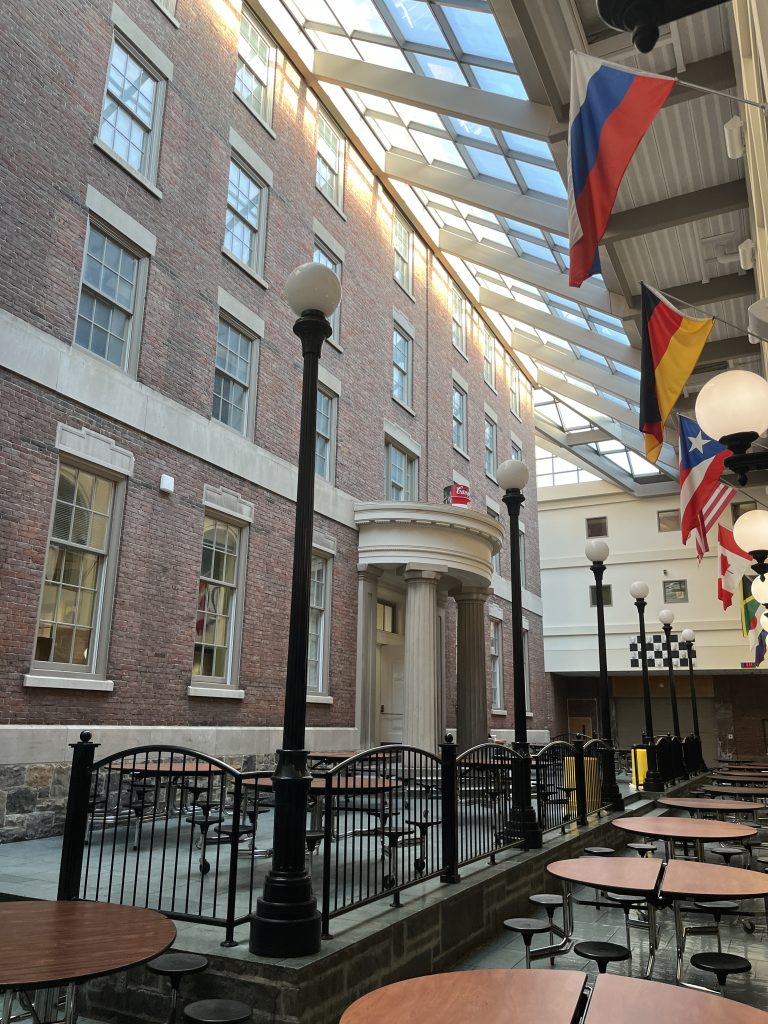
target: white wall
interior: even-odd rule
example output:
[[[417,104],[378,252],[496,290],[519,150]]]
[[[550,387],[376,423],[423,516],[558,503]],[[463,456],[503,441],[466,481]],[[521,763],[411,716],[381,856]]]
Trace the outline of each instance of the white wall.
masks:
[[[741,634],[738,596],[726,613],[717,599],[717,531],[715,526],[709,536],[710,550],[699,565],[691,537],[689,549],[682,546],[680,532],[660,533],[657,528],[657,511],[679,507],[679,496],[637,499],[609,484],[600,482],[538,489],[546,671],[568,673],[597,671],[596,612],[589,605],[589,585],[595,582],[584,554],[587,517],[607,516],[610,553],[603,583],[612,585],[613,606],[605,608],[608,671],[626,673],[629,669],[629,640],[637,635],[637,613],[628,589],[633,580],[644,579],[650,587],[646,611],[646,632],[662,632],[656,615],[664,605],[662,580],[688,580],[688,603],[670,604],[675,613],[674,632],[689,626],[695,629],[698,671],[739,670],[741,662],[751,660],[752,654]],[[731,512],[727,510],[721,522],[731,528]],[[760,501],[765,501],[765,491],[755,493]],[[744,500],[748,495],[738,495],[736,500]]]

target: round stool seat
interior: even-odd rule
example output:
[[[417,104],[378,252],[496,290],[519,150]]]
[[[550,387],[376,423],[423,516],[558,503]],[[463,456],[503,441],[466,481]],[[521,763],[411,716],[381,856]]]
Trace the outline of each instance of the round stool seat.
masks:
[[[208,966],[208,959],[201,954],[169,951],[151,960],[145,964],[146,968],[153,973],[174,979],[201,972]]]
[[[184,1019],[194,1024],[244,1024],[252,1019],[252,1009],[242,1002],[225,999],[211,999],[194,1002],[186,1006],[184,1010]]]
[[[645,898],[634,894],[607,892],[605,894],[608,899],[620,905],[627,910],[639,907],[645,903]]]
[[[752,969],[752,965],[746,958],[733,954],[714,952],[703,952],[694,954],[691,958],[691,965],[700,970],[715,973],[719,986],[725,986],[728,974],[745,973]]]
[[[590,847],[586,847],[583,851],[585,855],[601,857],[612,856],[616,852],[612,848],[596,846],[592,846]]]
[[[697,900],[693,902],[695,907],[712,913],[718,921],[723,912],[738,911],[739,905],[736,901],[726,900]]]
[[[644,843],[638,842],[636,843],[628,843],[626,844],[628,848],[636,851],[640,857],[644,858],[650,854],[655,853],[657,848],[655,844],[651,843]]]
[[[522,934],[525,940],[526,936],[529,942],[533,934],[543,933],[549,931],[549,926],[548,922],[532,918],[512,918],[504,921],[503,926],[507,929]]]
[[[528,901],[533,904],[543,906],[548,914],[553,913],[555,909],[563,905],[563,898],[555,894],[546,893],[529,895]]]
[[[608,963],[624,961],[631,957],[631,952],[627,947],[616,943],[597,941],[585,941],[576,944],[573,949],[575,953],[583,958],[596,961],[599,973],[604,975]]]
[[[748,850],[744,847],[740,845],[723,843],[716,847],[712,848],[711,852],[722,857],[728,866],[731,860],[735,856],[741,856],[748,855]]]

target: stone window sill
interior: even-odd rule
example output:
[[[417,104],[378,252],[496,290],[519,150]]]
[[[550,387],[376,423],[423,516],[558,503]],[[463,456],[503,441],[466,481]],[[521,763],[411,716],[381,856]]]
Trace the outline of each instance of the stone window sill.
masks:
[[[246,694],[244,690],[227,687],[222,687],[190,684],[187,689],[188,696],[192,697],[215,698],[233,699],[242,700]]]
[[[316,704],[333,705],[333,696],[322,694],[306,694],[306,703]]]
[[[491,710],[492,716],[506,716],[508,712],[504,709],[497,709],[495,708]]]
[[[163,193],[143,175],[123,160],[96,136],[93,140],[93,144],[97,148],[126,172],[130,175],[153,195],[158,199],[162,199]]]
[[[89,677],[73,677],[47,676],[27,674],[23,680],[23,687],[31,688],[63,689],[77,691],[93,691],[112,692],[114,688],[113,680],[97,679]]]

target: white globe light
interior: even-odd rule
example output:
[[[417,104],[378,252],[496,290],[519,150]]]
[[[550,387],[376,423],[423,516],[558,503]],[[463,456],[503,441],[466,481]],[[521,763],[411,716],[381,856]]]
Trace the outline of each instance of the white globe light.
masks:
[[[585,555],[589,561],[603,563],[607,560],[609,553],[609,545],[602,539],[593,538],[588,540],[585,546]]]
[[[695,633],[693,629],[689,628],[685,628],[681,633],[681,638],[683,642],[688,643],[693,643],[695,639]]]
[[[745,513],[736,520],[733,531],[735,543],[744,551],[751,552],[768,550],[768,511],[755,509]]]
[[[529,471],[525,464],[519,460],[507,460],[498,466],[496,472],[496,479],[500,486],[505,490],[517,489],[522,490],[528,482],[529,476]]]
[[[630,593],[633,599],[638,600],[643,600],[648,596],[649,590],[648,584],[643,581],[634,581],[630,587]]]
[[[318,310],[328,318],[338,306],[341,299],[341,285],[337,276],[330,268],[318,263],[309,262],[296,268],[288,277],[285,284],[285,296],[293,312],[298,316],[310,310]]]
[[[719,374],[706,383],[698,395],[695,405],[695,418],[702,430],[716,440],[727,435],[744,432],[754,432],[760,435],[768,429],[768,381],[757,374],[741,370],[731,370]]]
[[[753,597],[759,602],[764,605],[768,605],[768,579],[758,576],[753,579],[751,586],[751,592]]]
[[[658,617],[659,621],[664,625],[669,624],[671,625],[674,621],[675,616],[673,611],[670,609],[664,608],[659,612]]]
[[[768,612],[764,612],[761,616],[759,622],[761,629],[768,632]]]

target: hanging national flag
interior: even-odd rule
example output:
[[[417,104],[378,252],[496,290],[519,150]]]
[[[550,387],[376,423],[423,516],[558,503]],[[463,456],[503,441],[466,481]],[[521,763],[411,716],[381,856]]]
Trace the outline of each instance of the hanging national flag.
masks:
[[[734,539],[733,532],[719,523],[718,528],[718,598],[722,604],[724,610],[728,609],[732,603],[734,595],[739,592],[741,579],[751,571],[752,557],[738,546]]]
[[[679,456],[681,503],[681,523],[682,543],[686,543],[689,536],[693,532],[699,562],[708,549],[707,534],[731,501],[736,492],[733,488],[720,482],[725,458],[731,454],[730,450],[704,433],[695,421],[679,415]]]
[[[641,282],[642,335],[639,427],[645,435],[646,458],[655,465],[662,448],[664,426],[698,359],[714,324],[714,318],[685,317],[653,289]]]
[[[758,636],[753,660],[756,666],[759,666],[763,661],[765,657],[767,643],[766,645],[767,636],[766,631],[761,629]]]
[[[608,63],[581,53],[571,52],[571,78],[568,177],[570,257],[569,284],[578,288],[589,276],[600,273],[598,245],[606,229],[620,183],[634,153],[656,114],[666,100],[675,83],[673,79]]]
[[[757,630],[762,606],[753,596],[751,592],[751,579],[743,578],[741,585],[741,626],[743,636],[748,638],[751,632]]]

